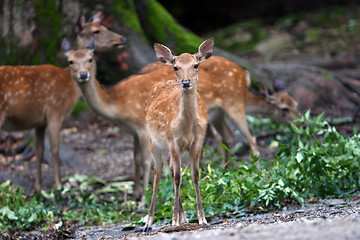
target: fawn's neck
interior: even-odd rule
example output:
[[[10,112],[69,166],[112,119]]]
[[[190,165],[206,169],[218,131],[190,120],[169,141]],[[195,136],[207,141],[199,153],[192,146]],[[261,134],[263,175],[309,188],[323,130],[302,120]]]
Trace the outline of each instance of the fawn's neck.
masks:
[[[273,110],[273,106],[268,102],[266,100],[264,96],[258,95],[255,94],[249,91],[247,93],[246,99],[245,110],[247,114],[261,114],[265,116],[269,116]]]
[[[181,93],[180,110],[179,115],[186,121],[188,121],[197,117],[198,116],[198,112],[197,95],[196,86],[192,86],[194,87],[190,90],[186,90],[180,89]]]

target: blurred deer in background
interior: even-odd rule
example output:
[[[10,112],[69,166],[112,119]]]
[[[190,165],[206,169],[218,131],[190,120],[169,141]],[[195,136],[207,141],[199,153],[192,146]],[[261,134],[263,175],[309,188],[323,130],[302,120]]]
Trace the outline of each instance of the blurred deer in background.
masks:
[[[71,72],[73,78],[80,88],[83,96],[86,102],[93,111],[98,114],[111,121],[125,131],[133,136],[134,144],[134,168],[135,183],[133,197],[138,200],[143,194],[143,189],[146,189],[149,181],[151,159],[148,148],[148,136],[145,128],[144,105],[145,101],[149,94],[152,86],[151,79],[155,78],[157,73],[146,76],[142,75],[133,75],[111,87],[105,87],[98,82],[96,78],[96,64],[93,60],[94,38],[89,42],[86,49],[72,50],[68,41],[64,39],[62,44],[62,48],[66,55],[70,66]],[[144,180],[144,187],[142,190],[140,185],[142,176]],[[140,172],[144,166],[144,173]],[[161,79],[165,76],[157,77]]]
[[[60,174],[59,149],[60,131],[64,118],[70,114],[74,106],[80,95],[79,88],[73,80],[71,76],[69,68],[62,69],[52,65],[37,65],[35,66],[0,66],[0,129],[6,131],[19,131],[35,129],[35,153],[37,161],[36,166],[37,171],[35,178],[34,190],[38,192],[41,188],[41,166],[44,154],[44,145],[45,131],[48,130],[51,151],[54,167],[54,171],[55,187],[61,187]],[[82,47],[83,39],[87,39],[96,36],[96,40],[99,44],[100,48],[95,50],[104,51],[108,51],[116,47],[122,47],[125,43],[125,37],[110,31],[106,27],[99,25],[100,12],[93,16],[94,21],[88,22],[81,21],[81,29],[78,29],[77,36],[79,47]]]
[[[207,116],[205,104],[197,92],[198,70],[200,63],[205,61],[212,55],[214,44],[214,39],[208,39],[201,44],[197,52],[193,55],[184,53],[179,56],[174,56],[171,50],[165,46],[160,44],[155,44],[154,48],[159,61],[167,65],[172,66],[175,71],[177,81],[171,81],[161,82],[156,85],[147,102],[145,108],[146,125],[151,139],[150,143],[152,156],[155,163],[155,170],[153,194],[148,219],[144,229],[145,233],[151,229],[154,218],[157,193],[162,173],[163,161],[160,156],[162,152],[170,153],[169,163],[171,171],[171,175],[174,187],[174,204],[172,220],[172,225],[179,225],[179,220],[182,224],[187,222],[181,200],[180,192],[181,178],[181,154],[186,151],[189,152],[190,157],[191,173],[197,199],[198,217],[199,224],[207,224],[203,210],[199,186],[199,163],[201,155],[202,147],[207,125]]]

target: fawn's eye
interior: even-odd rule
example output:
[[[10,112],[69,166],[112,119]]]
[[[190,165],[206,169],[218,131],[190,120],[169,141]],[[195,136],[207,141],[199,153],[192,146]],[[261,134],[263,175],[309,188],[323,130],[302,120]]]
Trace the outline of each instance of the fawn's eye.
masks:
[[[195,64],[194,67],[196,69],[198,69],[199,65],[200,64]]]
[[[90,64],[93,60],[91,57],[89,60]]]
[[[101,31],[97,30],[92,33],[96,34],[99,34],[100,32]]]
[[[175,67],[173,67],[175,71],[178,71],[178,68],[174,66]]]
[[[69,63],[71,66],[73,63],[73,61],[70,60]]]
[[[289,112],[289,109],[287,108],[282,108],[281,110],[285,113]]]

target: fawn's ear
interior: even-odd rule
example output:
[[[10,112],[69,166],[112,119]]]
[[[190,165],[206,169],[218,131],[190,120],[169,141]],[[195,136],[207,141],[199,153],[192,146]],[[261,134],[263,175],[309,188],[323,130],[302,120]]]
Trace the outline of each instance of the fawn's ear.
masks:
[[[93,37],[88,44],[86,48],[87,49],[89,50],[91,55],[93,55],[93,54],[95,47],[95,37]]]
[[[260,93],[264,95],[265,95],[265,99],[269,101],[273,101],[274,99],[273,95],[274,93],[264,85],[261,83],[257,83],[257,84],[259,88]]]
[[[62,42],[62,48],[66,56],[68,56],[68,54],[71,49],[71,47],[67,39],[65,37]]]
[[[285,83],[281,80],[279,78],[275,78],[274,82],[273,83],[273,88],[275,92],[280,92],[285,90]]]
[[[168,65],[173,65],[175,61],[175,57],[171,50],[167,47],[161,44],[157,43],[154,44],[154,49],[157,57],[160,62],[165,64]]]
[[[200,45],[198,50],[196,54],[195,52],[195,57],[197,58],[198,62],[202,62],[205,61],[211,57],[213,53],[214,43],[214,39],[212,38],[210,38],[206,40]]]

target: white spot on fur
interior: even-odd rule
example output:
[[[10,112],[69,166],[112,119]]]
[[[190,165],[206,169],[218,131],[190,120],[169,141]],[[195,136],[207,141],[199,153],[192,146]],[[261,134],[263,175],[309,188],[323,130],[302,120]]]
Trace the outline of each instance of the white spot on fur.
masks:
[[[229,71],[231,72],[228,72],[228,75],[229,77],[233,76],[233,72]]]

